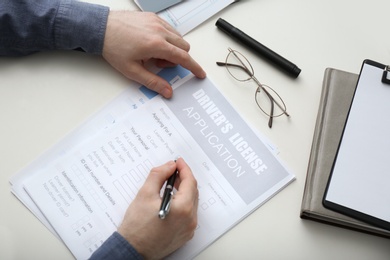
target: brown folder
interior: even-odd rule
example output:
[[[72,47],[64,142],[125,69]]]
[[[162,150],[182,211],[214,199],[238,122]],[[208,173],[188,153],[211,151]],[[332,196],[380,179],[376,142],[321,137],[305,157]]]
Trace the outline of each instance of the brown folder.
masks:
[[[320,102],[308,166],[306,181],[301,208],[300,217],[304,219],[308,219],[338,226],[383,237],[390,238],[390,231],[376,227],[328,209],[324,208],[322,201],[341,137],[358,79],[359,75],[331,68],[327,68],[325,71]]]

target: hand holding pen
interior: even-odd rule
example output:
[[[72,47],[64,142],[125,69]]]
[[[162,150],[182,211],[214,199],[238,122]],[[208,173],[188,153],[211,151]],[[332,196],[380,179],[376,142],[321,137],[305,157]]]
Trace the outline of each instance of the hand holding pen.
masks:
[[[124,238],[130,242],[137,251],[147,259],[152,257],[161,259],[174,251],[183,245],[193,237],[197,223],[198,195],[197,182],[193,175],[191,170],[183,159],[179,158],[176,162],[172,161],[152,169],[144,184],[127,210],[122,223],[118,229],[118,231]],[[162,221],[158,216],[162,201],[160,194],[161,189],[166,181],[176,172],[178,173],[175,180],[175,186],[177,191],[171,201],[169,214]]]
[[[166,217],[170,210],[171,201],[173,197],[174,193],[174,186],[176,178],[179,173],[177,169],[167,180],[163,195],[159,213],[158,214],[160,219],[164,219]]]

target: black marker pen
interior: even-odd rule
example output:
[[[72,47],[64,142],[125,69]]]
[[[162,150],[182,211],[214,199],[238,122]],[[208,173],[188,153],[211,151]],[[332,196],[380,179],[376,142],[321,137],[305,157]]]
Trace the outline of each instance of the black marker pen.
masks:
[[[301,70],[294,64],[281,56],[260,43],[237,28],[232,25],[221,18],[219,18],[216,23],[216,26],[224,32],[241,43],[254,51],[288,73],[292,76],[296,78],[300,74]]]

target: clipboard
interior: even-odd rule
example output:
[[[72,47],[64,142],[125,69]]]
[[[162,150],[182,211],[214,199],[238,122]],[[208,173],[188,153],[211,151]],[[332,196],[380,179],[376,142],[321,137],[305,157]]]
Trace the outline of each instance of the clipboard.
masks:
[[[365,60],[362,65],[357,85],[348,115],[331,173],[322,202],[324,207],[379,227],[390,230],[390,67],[371,60]]]

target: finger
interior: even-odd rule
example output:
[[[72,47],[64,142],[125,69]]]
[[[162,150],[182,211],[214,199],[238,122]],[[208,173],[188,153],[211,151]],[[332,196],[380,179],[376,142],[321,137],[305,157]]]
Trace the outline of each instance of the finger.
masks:
[[[165,39],[170,43],[184,50],[189,51],[190,46],[188,42],[185,41],[180,33],[170,24],[159,16],[154,14],[155,13],[151,13],[156,20],[156,22],[162,26],[166,31],[167,32],[160,31],[160,33],[163,33]]]
[[[179,172],[179,184],[177,188],[177,191],[174,197],[174,201],[175,201],[172,205],[173,209],[177,207],[181,209],[186,208],[190,211],[192,216],[196,218],[198,209],[199,197],[199,192],[197,186],[197,182],[190,168],[182,158],[179,158],[176,162],[177,168]]]
[[[156,59],[155,63],[157,67],[161,68],[174,67],[178,65],[171,62],[165,60],[157,59]]]
[[[148,88],[160,94],[164,97],[169,99],[172,95],[173,90],[170,84],[164,79],[153,73],[149,71],[141,65],[139,64],[138,64],[132,68],[127,75],[125,74],[128,78],[136,81]]]
[[[188,57],[187,59],[182,59],[182,62],[179,61],[177,64],[179,64],[183,67],[191,71],[197,78],[201,78],[202,79],[206,77],[206,73],[200,65],[187,53]]]
[[[169,33],[166,38],[167,42],[168,42],[173,45],[187,52],[190,50],[190,44],[182,38],[182,37],[172,33]]]
[[[206,74],[204,70],[202,68],[189,54],[189,53],[175,46],[170,44],[166,44],[153,55],[154,58],[166,60],[172,63],[181,65],[183,67],[191,71],[196,77],[201,78],[205,78]]]
[[[178,192],[192,196],[196,196],[198,194],[197,183],[197,182],[190,168],[184,160],[183,158],[179,158],[176,162],[178,172],[179,170],[180,182],[178,188]]]
[[[166,21],[159,16],[157,15],[155,16],[158,18],[160,22],[164,27],[166,29],[172,33],[176,34],[178,36],[182,37],[182,35],[172,26]]]
[[[165,34],[165,40],[171,44],[187,52],[190,50],[190,44],[171,26],[167,22],[163,20],[162,23],[163,27],[168,31]]]
[[[176,164],[174,161],[170,161],[160,166],[152,168],[147,178],[146,179],[142,189],[145,190],[150,193],[156,194],[160,195],[160,191],[163,186],[165,182],[176,170]]]

